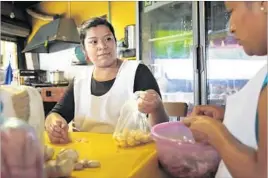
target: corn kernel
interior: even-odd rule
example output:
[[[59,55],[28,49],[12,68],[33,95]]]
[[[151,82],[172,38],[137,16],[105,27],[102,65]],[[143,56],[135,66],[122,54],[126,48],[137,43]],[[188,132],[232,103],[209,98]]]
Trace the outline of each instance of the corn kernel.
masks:
[[[129,133],[129,131],[126,127],[124,130],[123,128],[122,136],[126,138],[127,138],[127,137]]]
[[[125,141],[120,141],[119,144],[120,147],[127,147],[127,142]]]
[[[134,146],[135,144],[135,140],[134,139],[130,137],[129,139],[128,137],[127,144],[130,146]]]

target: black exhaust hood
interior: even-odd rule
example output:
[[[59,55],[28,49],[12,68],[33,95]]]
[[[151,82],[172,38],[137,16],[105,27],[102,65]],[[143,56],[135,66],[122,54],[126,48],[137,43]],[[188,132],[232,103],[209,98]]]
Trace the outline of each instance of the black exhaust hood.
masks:
[[[33,37],[22,52],[25,53],[27,52],[32,53],[46,53],[55,52],[66,49],[72,47],[74,47],[74,44],[80,44],[80,40],[79,35],[76,24],[75,23],[73,19],[67,18],[57,18],[49,23],[42,26],[40,28]]]

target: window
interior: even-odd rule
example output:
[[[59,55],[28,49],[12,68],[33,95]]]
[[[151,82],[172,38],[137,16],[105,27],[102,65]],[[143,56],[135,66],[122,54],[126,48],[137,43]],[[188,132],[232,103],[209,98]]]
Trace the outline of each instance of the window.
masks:
[[[1,70],[5,70],[10,62],[12,67],[12,69],[18,69],[18,65],[17,48],[17,44],[15,42],[5,41],[1,40],[1,53],[0,64],[0,68]]]
[[[249,60],[250,58],[250,56],[246,55],[246,54],[243,49],[244,48],[237,46],[239,45],[234,45],[230,47],[211,47],[208,50],[208,58],[211,59],[216,59],[233,60],[237,59],[244,60]]]

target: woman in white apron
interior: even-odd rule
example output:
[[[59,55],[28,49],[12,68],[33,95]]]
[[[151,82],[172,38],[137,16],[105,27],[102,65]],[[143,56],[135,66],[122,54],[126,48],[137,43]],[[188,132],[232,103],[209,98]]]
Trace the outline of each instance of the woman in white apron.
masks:
[[[206,138],[209,142],[219,153],[222,159],[218,168],[216,175],[217,178],[267,178],[267,80],[267,66],[264,66],[239,92],[228,97],[226,105],[224,117],[222,118],[224,111],[207,106],[196,108],[195,113],[183,121],[193,132],[196,138]],[[267,55],[267,1],[261,1],[247,2],[241,1],[234,2],[228,1],[224,3],[231,15],[230,20],[230,30],[238,40],[248,55],[255,55],[262,56]],[[223,118],[223,124],[221,121]]]
[[[76,76],[62,99],[53,109],[46,119],[46,126],[51,142],[56,143],[65,143],[69,141],[68,136],[68,123],[74,119],[74,124],[77,131],[100,132],[111,133],[117,122],[121,108],[126,101],[131,98],[134,92],[141,91],[138,101],[139,111],[149,114],[149,118],[151,125],[169,120],[163,108],[161,100],[159,88],[154,77],[148,68],[143,64],[141,64],[137,61],[130,61],[117,59],[116,54],[116,41],[114,29],[109,22],[101,18],[95,18],[82,24],[80,31],[80,39],[87,59],[91,61],[93,65],[86,68]]]

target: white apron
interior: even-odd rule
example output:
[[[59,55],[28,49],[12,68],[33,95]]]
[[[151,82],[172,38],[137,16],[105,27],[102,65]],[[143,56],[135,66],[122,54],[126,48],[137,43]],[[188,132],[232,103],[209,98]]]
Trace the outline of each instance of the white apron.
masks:
[[[113,85],[108,92],[101,96],[95,96],[91,94],[91,80],[93,72],[94,66],[89,66],[85,72],[74,80],[74,91],[75,111],[75,115],[74,119],[75,125],[79,131],[85,131],[81,129],[81,124],[77,124],[75,123],[80,123],[83,118],[87,120],[87,121],[91,120],[90,123],[88,122],[87,125],[91,125],[92,122],[95,126],[97,122],[101,125],[106,123],[114,127],[117,123],[119,116],[120,110],[122,106],[133,94],[134,82],[137,68],[139,64],[139,61],[124,61],[121,65]],[[108,129],[106,128],[102,128],[103,130]],[[98,132],[104,132],[102,131],[95,131]],[[90,130],[85,130],[88,131],[92,131]]]
[[[227,98],[225,114],[224,120],[224,124],[233,135],[242,143],[255,149],[257,149],[257,144],[255,132],[255,126],[258,101],[262,86],[264,80],[267,73],[267,66],[265,66],[257,73],[255,77],[250,80],[239,92],[232,95]],[[226,167],[223,161],[221,161],[215,178],[230,178],[232,177]]]

